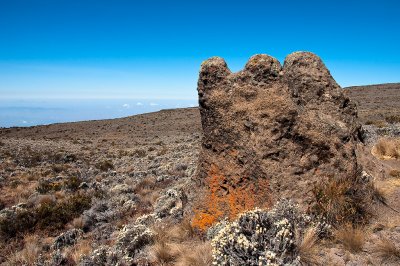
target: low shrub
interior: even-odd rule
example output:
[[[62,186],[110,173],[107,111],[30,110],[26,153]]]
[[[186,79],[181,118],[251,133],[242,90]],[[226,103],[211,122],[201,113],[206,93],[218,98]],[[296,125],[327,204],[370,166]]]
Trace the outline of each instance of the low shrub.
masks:
[[[69,167],[67,165],[61,164],[53,164],[52,167],[51,167],[54,173],[60,173],[67,170]]]
[[[58,182],[51,182],[47,180],[40,180],[38,185],[35,190],[41,194],[46,194],[51,191],[58,191],[62,189],[63,184]]]
[[[37,229],[54,231],[55,230],[61,229],[70,221],[78,216],[91,206],[91,196],[86,194],[78,194],[70,196],[63,201],[57,202],[50,199],[48,200],[43,200],[40,205],[32,209],[23,209],[0,219],[0,235],[6,239],[12,238],[18,235],[21,235],[27,232],[31,232]]]
[[[66,200],[62,202],[58,203],[54,202],[46,202],[40,205],[35,211],[35,215],[37,222],[37,227],[40,229],[46,229],[53,230],[62,229],[64,226],[66,224],[74,218],[78,217],[84,210],[88,209],[91,205],[91,196],[84,194],[77,194],[70,197]]]
[[[23,210],[18,212],[14,215],[7,217],[2,217],[0,220],[0,236],[5,239],[8,239],[32,230],[36,223],[35,213],[31,211],[27,210]]]
[[[100,170],[105,172],[111,169],[114,169],[114,166],[112,162],[108,160],[104,160],[104,161],[99,162],[95,164],[96,168],[98,168]]]
[[[304,216],[299,214],[296,207],[289,201],[285,200],[277,203],[271,211],[266,211],[257,209],[243,213],[238,219],[225,225],[212,240],[212,249],[214,265],[300,265],[300,259],[296,243],[296,232],[302,232],[310,221],[308,216]]]
[[[76,176],[71,176],[73,177],[69,177],[65,182],[64,180],[64,185],[66,188],[71,190],[74,191],[78,190],[82,182],[82,180],[81,178]]]

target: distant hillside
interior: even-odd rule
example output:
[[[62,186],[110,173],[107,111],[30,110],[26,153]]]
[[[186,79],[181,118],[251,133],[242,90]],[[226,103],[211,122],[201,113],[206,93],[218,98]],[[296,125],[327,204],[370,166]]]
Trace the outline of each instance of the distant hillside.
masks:
[[[382,84],[362,86],[357,86],[349,87],[345,88],[345,93],[353,100],[358,103],[358,111],[360,119],[363,123],[367,122],[376,121],[384,121],[387,117],[394,116],[400,116],[400,83],[389,83],[387,84]]]

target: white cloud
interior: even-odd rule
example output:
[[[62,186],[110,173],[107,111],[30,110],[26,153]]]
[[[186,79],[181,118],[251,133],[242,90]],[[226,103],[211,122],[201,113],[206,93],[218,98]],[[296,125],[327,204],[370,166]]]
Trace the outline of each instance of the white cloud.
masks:
[[[130,105],[125,103],[125,104],[122,105],[122,107],[127,109],[130,108]]]
[[[156,103],[150,103],[150,106],[158,106],[160,104]]]
[[[138,101],[136,105],[138,106],[142,106],[144,104],[140,102],[139,103]]]
[[[24,120],[22,122],[23,124],[27,124],[28,122]]]

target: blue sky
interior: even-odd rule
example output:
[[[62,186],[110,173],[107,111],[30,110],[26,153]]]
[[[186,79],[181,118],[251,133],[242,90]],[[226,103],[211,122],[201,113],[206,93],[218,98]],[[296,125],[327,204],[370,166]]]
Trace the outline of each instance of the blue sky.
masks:
[[[223,56],[231,69],[236,72],[243,67],[249,57],[258,53],[268,53],[283,62],[286,55],[294,51],[305,50],[314,52],[321,56],[340,85],[345,86],[392,82],[400,82],[400,34],[399,1],[382,0],[378,1],[321,1],[251,1],[219,1],[215,0],[187,1],[67,0],[0,0],[0,98],[6,99],[53,98],[73,99],[77,98],[168,99],[197,99],[196,85],[199,66],[202,61],[212,56]]]

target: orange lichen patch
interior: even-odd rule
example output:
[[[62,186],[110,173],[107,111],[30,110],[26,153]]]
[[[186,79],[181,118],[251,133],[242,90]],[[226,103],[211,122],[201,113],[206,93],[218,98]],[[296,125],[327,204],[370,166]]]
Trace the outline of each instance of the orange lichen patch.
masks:
[[[207,191],[202,206],[195,209],[194,212],[195,214],[192,222],[192,226],[203,231],[207,230],[211,226],[220,220],[226,217],[232,220],[236,218],[238,214],[255,208],[256,207],[266,207],[269,202],[269,183],[266,179],[251,181],[246,178],[234,177],[228,178],[224,176],[216,165],[212,165],[209,171],[209,176],[206,181],[207,187]],[[232,180],[241,180],[238,182],[232,182]]]

